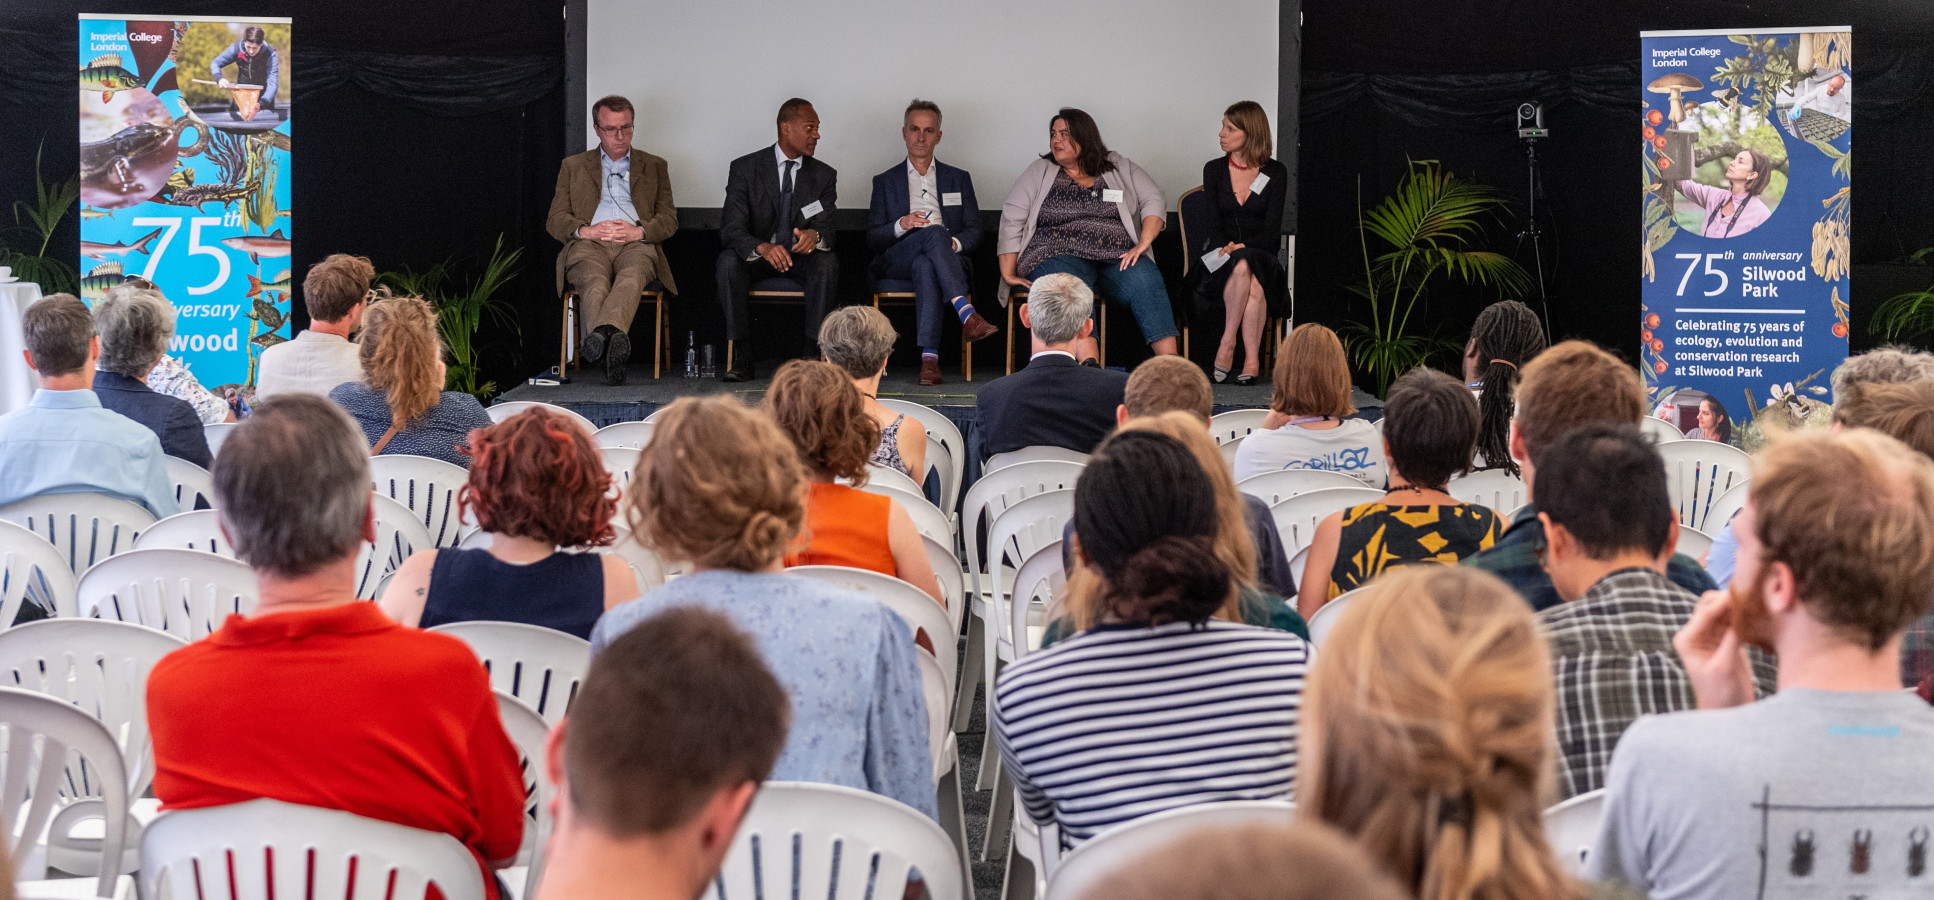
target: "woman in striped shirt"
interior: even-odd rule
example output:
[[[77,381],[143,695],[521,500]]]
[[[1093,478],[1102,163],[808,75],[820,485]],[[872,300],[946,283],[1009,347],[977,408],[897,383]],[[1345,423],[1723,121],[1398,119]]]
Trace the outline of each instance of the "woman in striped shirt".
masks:
[[[1095,577],[1092,596],[1070,598],[1071,605],[1093,604],[1099,625],[1007,667],[995,691],[994,722],[1003,758],[1031,818],[1042,825],[1058,824],[1064,850],[1113,825],[1154,813],[1204,802],[1287,798],[1295,782],[1297,717],[1309,646],[1298,636],[1214,618],[1230,591],[1232,574],[1213,550],[1218,524],[1214,485],[1190,451],[1173,437],[1141,430],[1121,432],[1100,445],[1075,488],[1075,560]]]

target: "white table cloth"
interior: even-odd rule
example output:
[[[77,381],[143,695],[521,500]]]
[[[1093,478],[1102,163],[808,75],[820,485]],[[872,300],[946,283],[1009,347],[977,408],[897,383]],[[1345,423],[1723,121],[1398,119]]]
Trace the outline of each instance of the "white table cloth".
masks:
[[[0,415],[25,406],[30,402],[38,382],[35,373],[27,364],[23,354],[25,349],[22,319],[26,309],[42,297],[38,284],[22,281],[0,284]]]

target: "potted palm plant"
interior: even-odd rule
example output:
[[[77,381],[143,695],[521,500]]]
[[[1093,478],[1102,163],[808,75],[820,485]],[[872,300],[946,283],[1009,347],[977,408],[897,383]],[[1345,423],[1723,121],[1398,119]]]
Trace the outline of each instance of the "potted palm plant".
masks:
[[[478,278],[458,285],[454,270],[454,256],[420,273],[409,270],[379,273],[376,280],[403,295],[423,297],[437,310],[439,333],[453,360],[447,371],[446,389],[470,393],[485,402],[498,391],[495,383],[483,381],[475,339],[486,315],[496,324],[517,327],[508,305],[494,296],[513,278],[522,249],[505,252],[501,233]]]

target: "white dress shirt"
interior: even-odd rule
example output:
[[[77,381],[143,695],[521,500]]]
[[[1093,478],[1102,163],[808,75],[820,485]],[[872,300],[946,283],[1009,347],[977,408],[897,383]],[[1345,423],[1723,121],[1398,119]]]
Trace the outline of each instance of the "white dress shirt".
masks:
[[[796,158],[788,158],[780,146],[776,142],[773,146],[775,155],[775,171],[778,177],[776,182],[783,192],[785,185],[786,166],[788,162],[792,163],[792,173],[796,190],[798,177],[803,167],[804,155]]]
[[[906,164],[910,206],[909,213],[927,212],[927,222],[931,225],[942,225],[941,197],[937,181],[937,160],[930,160],[927,173],[921,174],[909,159]],[[905,235],[909,229],[905,228],[898,219],[894,221],[893,228],[896,239]],[[959,251],[959,242],[956,238],[952,242],[954,251]]]
[[[635,224],[639,220],[631,196],[631,185],[629,179],[631,164],[629,151],[615,161],[600,150],[599,157],[602,165],[601,194],[599,204],[593,218],[594,223],[616,219]]]
[[[363,374],[357,345],[340,336],[310,329],[297,334],[295,338],[272,347],[262,353],[259,365],[256,394],[263,399],[282,394],[303,392],[326,396],[339,384],[362,380]]]

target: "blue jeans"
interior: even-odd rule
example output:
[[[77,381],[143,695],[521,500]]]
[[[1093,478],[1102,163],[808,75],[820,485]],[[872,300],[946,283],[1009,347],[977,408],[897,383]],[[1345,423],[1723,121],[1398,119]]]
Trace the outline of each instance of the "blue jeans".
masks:
[[[1043,260],[1027,276],[1031,281],[1056,272],[1072,274],[1091,287],[1099,300],[1111,298],[1130,307],[1147,343],[1177,336],[1179,332],[1175,324],[1172,307],[1159,270],[1149,254],[1145,254],[1125,271],[1119,270],[1119,262],[1114,260],[1094,261],[1063,253]]]

